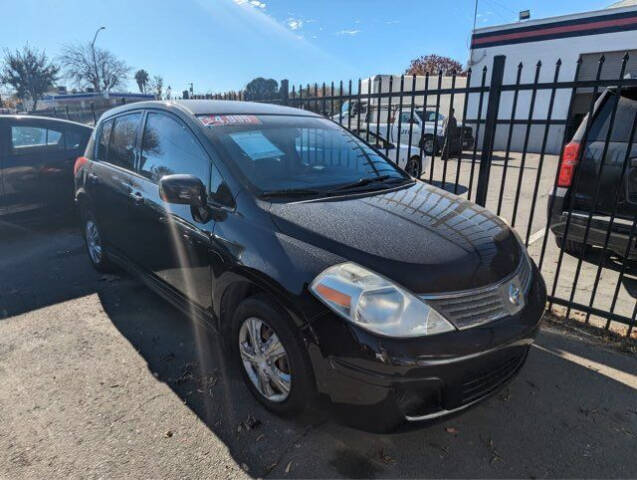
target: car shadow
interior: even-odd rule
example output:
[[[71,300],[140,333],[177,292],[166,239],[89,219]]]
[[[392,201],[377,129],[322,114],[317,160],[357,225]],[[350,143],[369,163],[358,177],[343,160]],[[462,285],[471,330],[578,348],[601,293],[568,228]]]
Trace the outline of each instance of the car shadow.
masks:
[[[581,259],[584,262],[620,273],[623,269],[622,285],[631,297],[637,298],[637,261],[633,260],[626,260],[610,250],[595,246],[590,246],[585,253],[578,255],[566,252],[563,254],[572,256],[577,259]]]
[[[226,348],[219,336],[208,327],[194,320],[162,299],[136,280],[122,274],[98,292],[104,311],[113,324],[146,361],[149,370],[156,379],[167,384],[216,436],[225,443],[238,464],[243,466],[252,475],[259,477],[267,475],[287,452],[310,430],[329,421],[326,413],[312,412],[300,418],[283,420],[264,409],[254,398],[245,386],[238,367],[228,362]]]

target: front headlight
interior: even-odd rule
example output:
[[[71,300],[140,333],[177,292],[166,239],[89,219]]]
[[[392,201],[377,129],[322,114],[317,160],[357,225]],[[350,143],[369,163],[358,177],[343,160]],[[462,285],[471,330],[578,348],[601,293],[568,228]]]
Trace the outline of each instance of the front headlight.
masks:
[[[453,326],[428,304],[392,282],[358,265],[350,262],[331,266],[317,276],[310,286],[312,293],[331,309],[346,319],[366,329],[378,334],[394,337],[412,337],[437,334],[455,330]]]

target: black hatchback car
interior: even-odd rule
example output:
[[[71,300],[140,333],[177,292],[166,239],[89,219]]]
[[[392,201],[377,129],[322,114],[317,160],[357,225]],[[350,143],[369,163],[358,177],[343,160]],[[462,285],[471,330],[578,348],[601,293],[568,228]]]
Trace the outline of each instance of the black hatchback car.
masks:
[[[585,115],[571,141],[564,147],[555,193],[549,199],[551,227],[559,246],[569,253],[578,256],[585,254],[593,246],[606,248],[618,256],[632,260],[637,259],[637,248],[634,240],[630,242],[633,220],[637,214],[637,139],[630,136],[637,113],[637,88],[623,88],[618,98],[616,89],[607,89],[595,103],[590,121]]]
[[[545,284],[516,235],[498,217],[468,201],[411,178],[359,138],[333,122],[306,111],[264,104],[192,100],[188,101],[135,103],[108,111],[101,119],[83,157],[76,162],[76,200],[81,210],[89,258],[99,271],[117,265],[129,270],[170,301],[220,332],[254,396],[269,409],[281,413],[299,412],[322,396],[348,412],[351,421],[371,429],[388,430],[403,422],[427,420],[465,409],[494,392],[517,373],[523,364],[545,306]]]
[[[78,123],[51,118],[23,115],[0,115],[0,220],[16,221],[55,214],[73,213],[73,168],[76,158],[84,152],[93,128]]]

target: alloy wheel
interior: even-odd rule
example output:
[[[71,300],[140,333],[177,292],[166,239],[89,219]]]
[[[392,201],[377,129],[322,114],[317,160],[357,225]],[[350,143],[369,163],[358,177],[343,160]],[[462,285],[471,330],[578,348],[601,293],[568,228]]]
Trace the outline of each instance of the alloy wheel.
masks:
[[[101,238],[96,223],[92,219],[86,220],[85,232],[88,250],[90,256],[93,263],[98,264],[101,262],[102,256],[102,247]]]
[[[292,380],[287,352],[273,328],[260,318],[250,317],[243,321],[239,331],[239,350],[243,366],[250,380],[259,393],[268,400],[274,402],[283,402],[289,396]]]

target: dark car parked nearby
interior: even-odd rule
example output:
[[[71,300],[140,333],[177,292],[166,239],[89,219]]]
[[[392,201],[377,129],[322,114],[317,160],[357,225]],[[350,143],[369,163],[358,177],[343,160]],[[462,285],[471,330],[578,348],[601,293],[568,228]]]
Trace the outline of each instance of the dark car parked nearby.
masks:
[[[616,89],[607,89],[595,103],[590,122],[587,115],[582,121],[570,143],[565,146],[561,162],[556,192],[549,200],[551,227],[559,246],[564,246],[565,251],[578,256],[583,254],[592,246],[604,247],[622,257],[637,259],[637,249],[633,241],[629,246],[630,229],[637,211],[637,144],[631,142],[631,130],[637,114],[637,88],[623,88],[618,99]],[[566,238],[565,234],[569,209],[571,213]]]
[[[117,265],[134,273],[167,299],[221,333],[250,390],[264,406],[278,413],[299,412],[320,396],[328,398],[352,423],[381,431],[402,423],[427,420],[465,409],[496,391],[521,369],[543,313],[546,295],[543,280],[517,237],[497,216],[470,202],[411,178],[357,137],[331,121],[303,110],[256,103],[193,100],[189,101],[135,103],[105,112],[85,153],[76,164],[76,201],[81,210],[89,258],[99,271]]]
[[[35,215],[57,214],[73,211],[73,167],[75,159],[83,154],[92,131],[91,127],[68,121],[41,117],[18,115],[2,115],[0,119],[0,219],[18,219]]]

